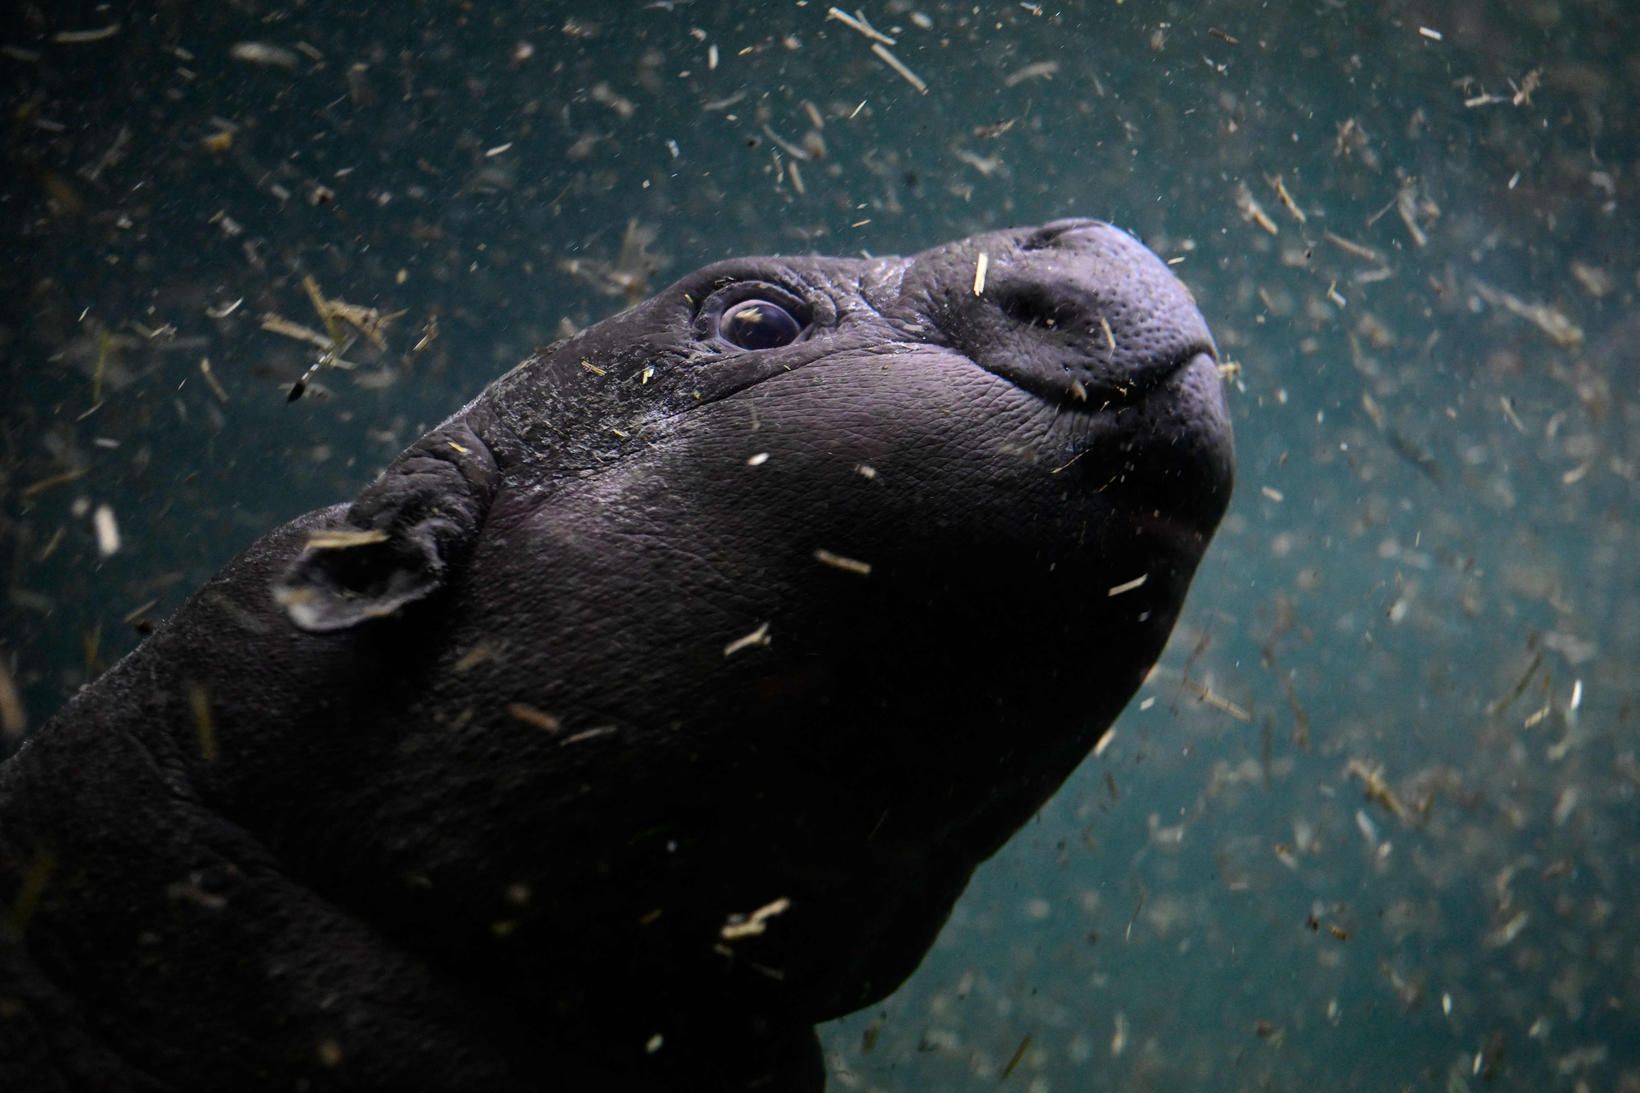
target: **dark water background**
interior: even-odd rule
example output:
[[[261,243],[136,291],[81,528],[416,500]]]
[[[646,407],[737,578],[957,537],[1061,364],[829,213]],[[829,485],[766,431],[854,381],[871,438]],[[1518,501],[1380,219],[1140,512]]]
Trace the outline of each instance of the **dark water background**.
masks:
[[[1074,214],[1106,217],[1138,233],[1190,283],[1233,362],[1239,492],[1163,663],[1117,726],[1115,738],[979,876],[919,974],[886,1003],[822,1029],[835,1089],[1640,1090],[1640,744],[1640,430],[1635,203],[1640,197],[1640,17],[1625,3],[1130,3],[879,3],[863,10],[928,88],[922,95],[819,3],[600,5],[518,3],[26,5],[4,17],[0,300],[0,656],[31,728],[139,639],[127,614],[160,618],[254,536],[299,512],[352,495],[396,452],[527,352],[708,260],[736,253],[903,253],[978,230]],[[313,352],[260,326],[269,312],[318,327],[302,275],[331,297],[401,315],[353,373],[320,373],[330,396],[284,401]],[[105,504],[118,522],[120,549],[101,555],[92,514]]]

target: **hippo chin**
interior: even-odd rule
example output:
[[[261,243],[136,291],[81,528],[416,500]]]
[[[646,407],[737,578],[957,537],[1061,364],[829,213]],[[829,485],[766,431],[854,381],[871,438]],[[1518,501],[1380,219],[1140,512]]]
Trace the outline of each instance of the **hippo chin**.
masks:
[[[884,998],[916,968],[975,869],[1039,808],[1097,742],[1158,657],[1232,488],[1231,435],[1210,335],[1189,294],[1153,254],[1108,224],[1078,220],[974,236],[903,259],[734,259],[702,268],[648,301],[532,356],[405,452],[353,501],[301,517],[255,542],[0,768],[0,1089],[451,1089],[820,1090],[825,1080],[813,1025]]]

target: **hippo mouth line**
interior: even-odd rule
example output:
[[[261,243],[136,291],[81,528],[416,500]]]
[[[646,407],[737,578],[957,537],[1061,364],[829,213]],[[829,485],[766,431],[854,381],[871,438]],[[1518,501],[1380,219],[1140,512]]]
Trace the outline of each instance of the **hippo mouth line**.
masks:
[[[1201,542],[1219,522],[1229,495],[1234,472],[1228,420],[1220,414],[1180,411],[1201,399],[1204,386],[1220,384],[1216,354],[1200,351],[1147,378],[1145,386],[1099,402],[1058,398],[1018,385],[1053,408],[1053,424],[1048,427],[1059,449],[1050,473],[1083,477],[1114,506],[1131,510],[1130,517],[1141,521],[1168,516],[1151,530],[1171,539],[1186,538]],[[1141,500],[1136,505],[1124,501],[1136,492]]]
[[[1060,375],[1046,375],[1041,370],[975,360],[980,367],[1061,410],[1082,414],[1098,414],[1107,410],[1128,408],[1136,405],[1200,362],[1217,368],[1217,352],[1210,343],[1189,345],[1177,353],[1145,363],[1128,374],[1123,381],[1109,380],[1087,381],[1075,376],[1073,364],[1062,364]]]

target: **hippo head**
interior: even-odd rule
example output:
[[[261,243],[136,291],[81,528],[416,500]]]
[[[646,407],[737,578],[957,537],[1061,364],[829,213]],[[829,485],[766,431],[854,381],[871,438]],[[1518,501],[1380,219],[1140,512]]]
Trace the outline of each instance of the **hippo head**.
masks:
[[[641,982],[658,996],[710,981],[811,1021],[881,998],[916,966],[973,869],[1037,809],[1097,741],[1155,661],[1231,490],[1232,445],[1211,336],[1188,292],[1153,254],[1125,233],[1100,222],[1072,220],[972,237],[904,259],[734,259],[700,269],[652,299],[530,358],[409,453],[353,506],[349,527],[385,531],[379,572],[344,550],[309,550],[291,569],[283,593],[300,624],[321,631],[377,613],[372,590],[424,596],[438,647],[405,724],[414,757],[372,767],[384,814],[371,822],[394,873],[430,876],[417,929],[430,935],[464,922],[463,958],[516,970],[521,951],[564,971],[552,940],[573,929],[594,966],[559,978]],[[724,924],[768,905],[783,912],[728,944]],[[379,915],[404,914],[403,899],[383,881]],[[499,919],[517,924],[499,947],[484,932]],[[529,907],[507,907],[507,892],[531,891]]]
[[[190,972],[173,1010],[207,967],[238,996],[270,991],[254,960],[218,954],[278,952],[277,997],[257,1004],[290,1037],[326,1034],[358,1087],[380,1087],[408,1068],[432,1086],[581,1079],[647,1089],[813,1088],[822,1079],[811,1024],[881,999],[916,968],[976,866],[1036,811],[1100,738],[1158,657],[1232,488],[1232,441],[1211,337],[1189,294],[1150,251],[1108,224],[1070,220],[971,237],[903,259],[753,258],[719,262],[524,362],[403,454],[353,502],[304,517],[262,539],[67,711],[14,773],[38,831],[56,830],[60,875],[103,879],[53,890],[30,929],[37,939],[72,930],[108,895],[110,876],[160,874],[207,842],[230,866],[190,882],[238,918],[166,902],[141,883],[122,896],[119,923],[165,916],[176,951],[78,989],[105,999],[156,994],[153,977]],[[43,800],[72,817],[96,796],[53,796],[49,766],[132,740],[141,748],[94,766],[171,840],[74,845]],[[226,1080],[268,1029],[203,1002],[191,1018],[125,1036],[123,1056]],[[307,1074],[302,1040],[267,1050],[257,1073]],[[220,1027],[165,1054],[149,1044],[192,1021]],[[113,950],[62,966],[124,968]],[[138,1029],[135,1001],[99,1028]],[[120,764],[164,772],[135,780]]]

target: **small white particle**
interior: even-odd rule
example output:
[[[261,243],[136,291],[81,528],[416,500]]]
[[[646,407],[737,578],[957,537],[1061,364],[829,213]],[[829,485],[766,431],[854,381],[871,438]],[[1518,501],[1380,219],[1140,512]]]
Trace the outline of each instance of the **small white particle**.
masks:
[[[1142,711],[1151,709],[1156,703],[1156,696],[1149,696],[1142,700],[1138,708]]]
[[[1442,33],[1434,29],[1424,26],[1420,26],[1419,33],[1423,36],[1434,41],[1440,41],[1444,39]]]
[[[62,44],[83,44],[96,42],[112,37],[120,31],[120,23],[114,23],[103,27],[89,30],[75,30],[61,31],[54,34],[51,41]]]
[[[93,520],[99,553],[102,557],[108,557],[118,552],[121,544],[120,535],[114,513],[108,504],[100,504],[94,511]]]
[[[1114,597],[1137,589],[1144,585],[1148,578],[1148,574],[1142,574],[1138,577],[1110,588],[1107,593],[1107,597]]]
[[[1557,827],[1563,827],[1579,803],[1580,797],[1580,792],[1576,786],[1567,786],[1561,792],[1558,797],[1552,813],[1553,821]]]
[[[973,285],[973,293],[976,297],[982,295],[984,291],[988,266],[988,255],[984,252],[980,252],[977,259]]]
[[[1355,811],[1355,824],[1365,840],[1375,848],[1379,842],[1377,826],[1362,808]]]
[[[855,471],[863,477],[869,480],[874,479],[877,474],[876,469],[870,465],[861,463],[855,466]]]
[[[765,622],[752,632],[726,644],[724,648],[724,656],[728,657],[744,649],[751,647],[765,647],[772,643],[769,635],[770,623]]]
[[[649,1038],[645,1045],[645,1051],[649,1054],[653,1054],[659,1051],[663,1045],[663,1037],[661,1033],[656,1033]]]
[[[754,454],[747,458],[746,464],[753,467],[760,466],[768,461],[769,457],[769,453],[765,451]]]
[[[508,142],[488,149],[485,154],[487,158],[494,157],[504,154],[512,148],[514,142]]]

